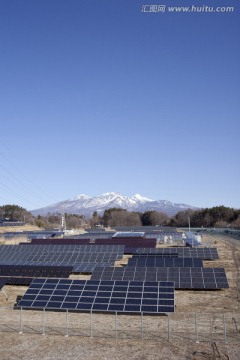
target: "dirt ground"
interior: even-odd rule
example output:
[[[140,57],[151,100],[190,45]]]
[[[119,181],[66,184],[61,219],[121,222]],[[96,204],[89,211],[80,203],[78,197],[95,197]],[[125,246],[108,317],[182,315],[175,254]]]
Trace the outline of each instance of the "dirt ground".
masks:
[[[56,360],[82,359],[93,360],[111,360],[118,359],[124,360],[128,359],[141,360],[155,360],[159,359],[170,360],[194,360],[221,359],[240,360],[239,346],[235,347],[231,345],[218,345],[210,343],[204,343],[197,344],[178,342],[171,343],[165,342],[147,342],[123,340],[110,340],[91,338],[79,338],[71,337],[67,338],[59,336],[24,335],[14,334],[10,334],[0,338],[0,352],[1,360]]]
[[[176,309],[171,321],[172,332],[169,340],[167,336],[167,320],[159,317],[154,318],[148,317],[144,318],[144,328],[153,333],[153,338],[146,333],[141,340],[141,330],[139,317],[127,315],[118,318],[119,326],[118,338],[114,338],[115,334],[114,315],[94,314],[94,334],[89,334],[89,315],[80,313],[80,321],[76,314],[70,314],[69,321],[72,329],[67,338],[64,326],[64,313],[46,314],[46,328],[50,329],[52,325],[52,331],[46,331],[46,335],[41,335],[41,331],[35,331],[41,328],[41,313],[34,311],[24,311],[24,330],[22,334],[19,333],[19,311],[10,309],[15,304],[16,296],[25,293],[27,287],[5,286],[3,290],[8,298],[0,291],[0,360],[31,360],[40,359],[44,360],[91,359],[97,360],[126,359],[164,359],[179,360],[186,359],[190,360],[221,359],[240,360],[240,289],[240,280],[239,276],[240,262],[240,241],[230,238],[203,234],[203,245],[218,247],[219,260],[209,261],[204,261],[204,267],[225,267],[230,288],[218,291],[175,291],[175,299]],[[194,313],[201,322],[199,329],[199,344],[194,333],[194,323],[186,330],[178,328],[177,318],[192,322]],[[220,327],[222,332],[212,338],[203,336],[202,328],[208,320],[213,319],[216,313],[220,315],[219,319],[215,317],[215,333]],[[218,322],[221,316],[226,314],[229,321],[236,318],[235,329],[229,329],[230,323],[227,323],[227,337],[224,342],[224,329]],[[78,322],[81,326],[81,337],[74,332]],[[233,342],[229,330],[236,332]],[[138,336],[133,336],[137,328]],[[183,321],[179,324],[183,327]],[[52,322],[54,318],[54,327]]]

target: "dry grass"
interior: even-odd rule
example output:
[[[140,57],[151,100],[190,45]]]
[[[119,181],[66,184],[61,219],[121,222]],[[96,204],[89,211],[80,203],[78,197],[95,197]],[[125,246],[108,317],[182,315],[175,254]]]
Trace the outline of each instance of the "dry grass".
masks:
[[[21,226],[16,226],[12,227],[11,225],[11,227],[7,226],[0,227],[0,233],[13,232],[31,231],[35,231],[40,230],[39,227],[31,225],[25,224],[27,225]]]

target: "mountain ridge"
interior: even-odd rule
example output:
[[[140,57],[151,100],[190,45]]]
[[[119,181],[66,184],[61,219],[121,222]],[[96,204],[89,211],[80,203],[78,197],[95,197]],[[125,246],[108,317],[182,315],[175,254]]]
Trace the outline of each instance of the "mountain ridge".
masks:
[[[167,200],[153,200],[138,194],[129,197],[117,192],[108,192],[101,195],[92,197],[84,194],[78,195],[70,199],[58,202],[58,203],[30,211],[34,215],[41,215],[54,214],[63,211],[67,213],[83,215],[90,218],[96,210],[101,216],[105,210],[113,207],[127,209],[125,210],[131,211],[142,212],[154,210],[163,212],[170,216],[174,216],[177,212],[189,209],[197,210],[198,208],[191,205],[174,203]]]

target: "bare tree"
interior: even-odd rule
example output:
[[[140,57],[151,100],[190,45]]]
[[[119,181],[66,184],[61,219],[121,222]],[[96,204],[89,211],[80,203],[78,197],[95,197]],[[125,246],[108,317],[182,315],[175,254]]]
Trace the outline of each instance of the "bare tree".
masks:
[[[141,221],[139,213],[129,212],[125,210],[121,210],[123,211],[114,211],[111,213],[111,217],[109,220],[109,226],[113,227],[116,226],[139,226],[141,225]]]

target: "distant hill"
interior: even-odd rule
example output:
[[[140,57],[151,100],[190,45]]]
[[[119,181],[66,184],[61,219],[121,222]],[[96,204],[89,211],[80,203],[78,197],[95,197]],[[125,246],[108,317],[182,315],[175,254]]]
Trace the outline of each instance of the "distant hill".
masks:
[[[125,209],[129,211],[144,212],[153,210],[163,212],[170,216],[174,216],[177,212],[189,209],[198,209],[198,208],[190,205],[173,203],[166,200],[152,200],[137,194],[132,197],[128,197],[119,193],[113,192],[108,192],[96,197],[92,197],[82,194],[68,200],[62,201],[52,205],[30,211],[34,215],[44,215],[57,213],[61,212],[64,207],[64,213],[85,215],[83,216],[90,217],[96,210],[101,216],[105,210],[113,207]]]

